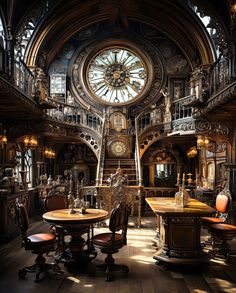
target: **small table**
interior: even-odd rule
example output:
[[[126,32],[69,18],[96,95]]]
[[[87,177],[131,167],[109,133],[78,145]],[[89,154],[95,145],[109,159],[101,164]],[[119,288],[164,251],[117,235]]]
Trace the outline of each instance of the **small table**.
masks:
[[[201,222],[200,218],[203,216],[208,216],[215,213],[215,209],[195,199],[189,199],[188,206],[183,208],[175,206],[175,198],[166,197],[153,197],[151,198],[145,198],[148,204],[156,215],[160,217],[160,244],[158,252],[153,257],[161,263],[180,264],[197,264],[208,261],[209,259],[208,255],[203,252],[200,240],[201,228]]]
[[[69,214],[69,209],[61,209],[48,212],[43,214],[43,219],[47,222],[66,231],[71,237],[68,247],[69,253],[67,258],[58,260],[68,264],[78,264],[82,266],[86,265],[90,261],[96,256],[92,252],[89,248],[85,251],[84,247],[86,243],[82,235],[87,232],[91,225],[98,222],[105,220],[108,216],[108,212],[104,210],[100,209],[86,209],[86,212],[82,214],[79,209],[75,209],[75,214]]]

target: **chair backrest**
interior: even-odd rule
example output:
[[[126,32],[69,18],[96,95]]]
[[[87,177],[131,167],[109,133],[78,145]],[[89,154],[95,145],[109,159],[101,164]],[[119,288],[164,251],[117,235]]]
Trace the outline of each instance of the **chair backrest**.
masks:
[[[119,205],[111,211],[111,213],[109,223],[109,229],[112,233],[112,237],[111,239],[112,241],[115,237],[115,233],[120,230],[123,237],[124,244],[127,244],[126,235],[127,233],[128,221],[131,210],[129,206],[125,203],[119,203]]]
[[[17,219],[21,232],[22,236],[24,237],[28,236],[26,234],[29,226],[29,222],[28,213],[24,205],[18,202],[16,202],[16,213]]]
[[[224,213],[224,214],[228,213],[230,208],[231,202],[231,195],[229,190],[228,189],[224,189],[217,195],[216,200],[216,209],[218,213]]]
[[[44,200],[44,207],[45,211],[49,211],[63,209],[67,208],[68,204],[67,203],[67,197],[65,195],[57,194],[51,194],[53,195],[48,195]]]

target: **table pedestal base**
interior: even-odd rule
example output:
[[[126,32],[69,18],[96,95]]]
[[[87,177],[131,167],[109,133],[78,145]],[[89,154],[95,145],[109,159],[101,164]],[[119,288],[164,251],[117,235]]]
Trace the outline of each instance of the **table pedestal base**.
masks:
[[[85,239],[81,236],[86,233],[90,234],[89,233],[90,225],[80,225],[78,229],[78,226],[76,229],[71,227],[67,227],[67,232],[71,237],[71,239],[67,245],[66,249],[62,251],[57,255],[55,257],[58,262],[62,262],[67,267],[76,268],[78,265],[78,263],[81,268],[88,266],[86,265],[97,256],[97,253],[94,247],[91,246],[89,242],[90,242],[89,236],[86,243]],[[85,246],[87,246],[87,249],[85,249]]]
[[[161,224],[160,226],[159,251],[154,255],[154,259],[158,260],[161,263],[177,264],[190,265],[194,265],[209,262],[209,258],[206,252],[202,248],[200,241],[201,226],[199,217],[186,215],[182,216],[178,215],[164,216],[160,217]]]
[[[182,257],[171,257],[165,254],[163,250],[161,249],[152,257],[156,260],[157,260],[156,264],[164,264],[183,265],[196,265],[205,264],[209,262],[210,260],[209,254],[207,253],[202,252],[202,253],[195,257],[184,258]]]

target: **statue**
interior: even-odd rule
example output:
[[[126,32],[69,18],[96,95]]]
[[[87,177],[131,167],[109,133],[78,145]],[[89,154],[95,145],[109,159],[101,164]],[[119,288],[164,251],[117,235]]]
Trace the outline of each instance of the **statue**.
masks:
[[[34,94],[36,98],[38,98],[40,103],[44,102],[47,100],[48,96],[48,84],[46,75],[43,70],[39,67],[38,67],[34,69],[35,77],[35,88],[33,91]]]
[[[164,97],[165,112],[164,115],[164,122],[167,123],[171,122],[171,100],[167,87],[165,91],[166,92],[162,91],[161,92]]]
[[[116,197],[121,198],[123,195],[124,197],[124,191],[125,187],[124,182],[128,183],[127,182],[128,175],[123,173],[122,169],[119,167],[118,169],[117,167],[116,173],[112,174],[108,180],[109,183],[110,181],[110,185],[113,189],[113,192]]]

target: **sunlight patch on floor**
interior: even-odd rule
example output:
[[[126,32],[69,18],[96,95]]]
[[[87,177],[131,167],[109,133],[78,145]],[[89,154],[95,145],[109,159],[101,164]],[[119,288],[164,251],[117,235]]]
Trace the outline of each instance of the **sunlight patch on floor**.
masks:
[[[227,265],[223,259],[215,258],[213,260],[213,257],[210,261],[210,262],[219,264],[224,266],[228,266]]]
[[[130,258],[137,261],[138,262],[144,264],[149,264],[154,262],[153,258],[152,256],[140,255],[133,255],[135,256],[131,256]]]
[[[222,289],[222,292],[236,292],[235,284],[232,284],[232,283],[228,281],[223,279],[215,278],[214,281],[215,285],[216,283],[218,287]]]
[[[149,231],[151,230],[146,231],[143,229],[128,229],[127,233],[130,235],[138,235],[142,237],[150,236],[152,237],[156,235],[155,231]],[[143,234],[145,235],[142,235]]]
[[[156,251],[156,248],[151,249],[147,248],[143,249],[142,248],[142,252],[151,252],[152,253]]]
[[[80,283],[80,280],[75,277],[71,276],[68,276],[67,279],[74,282],[75,283]]]
[[[128,240],[129,247],[130,246],[138,248],[145,247],[146,247],[147,243],[146,242],[136,241],[138,240],[132,241]]]

